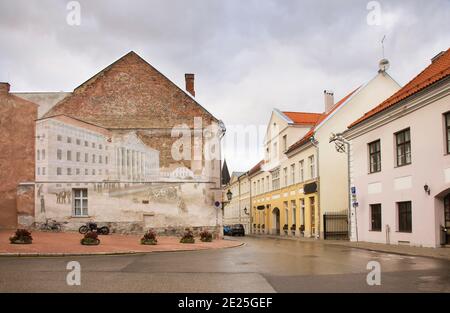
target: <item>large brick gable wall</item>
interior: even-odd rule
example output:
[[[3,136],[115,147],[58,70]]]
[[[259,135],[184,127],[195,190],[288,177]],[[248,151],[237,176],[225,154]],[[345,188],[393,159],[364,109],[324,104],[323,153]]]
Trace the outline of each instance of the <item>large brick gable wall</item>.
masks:
[[[192,98],[134,52],[130,52],[126,55],[108,67],[74,90],[73,94],[60,102],[45,115],[45,117],[64,114],[110,129],[152,129],[171,128],[176,125],[184,123],[193,128],[193,117],[202,117],[204,125],[210,123],[216,119]]]

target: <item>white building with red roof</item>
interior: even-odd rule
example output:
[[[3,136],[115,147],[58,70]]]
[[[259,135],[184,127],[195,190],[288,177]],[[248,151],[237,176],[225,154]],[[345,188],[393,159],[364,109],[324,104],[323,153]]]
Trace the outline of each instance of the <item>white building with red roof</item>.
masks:
[[[369,242],[434,247],[450,243],[450,76],[450,49],[435,56],[430,65],[396,93],[353,121],[344,135],[350,142],[351,156],[351,182],[354,194],[352,213],[351,239]]]

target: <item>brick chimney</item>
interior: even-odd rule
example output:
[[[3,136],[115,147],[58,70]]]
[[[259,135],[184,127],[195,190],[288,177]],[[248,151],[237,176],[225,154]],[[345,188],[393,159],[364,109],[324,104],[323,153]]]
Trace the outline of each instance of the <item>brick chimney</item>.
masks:
[[[325,112],[327,113],[333,108],[334,104],[334,94],[333,92],[328,90],[324,90],[324,96],[325,108]]]
[[[185,75],[186,91],[190,93],[193,97],[195,97],[195,93],[194,82],[195,76],[196,75],[187,73]]]
[[[5,95],[9,94],[10,88],[10,84],[6,82],[0,82],[0,95]]]

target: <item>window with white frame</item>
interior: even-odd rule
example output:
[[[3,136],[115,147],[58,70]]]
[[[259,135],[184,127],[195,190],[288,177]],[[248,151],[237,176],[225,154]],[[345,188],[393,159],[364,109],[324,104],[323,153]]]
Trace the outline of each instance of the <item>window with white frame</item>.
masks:
[[[283,170],[284,188],[285,187],[289,186],[288,185],[288,173],[287,168],[286,166]]]
[[[86,189],[73,189],[73,212],[74,216],[88,216],[88,190]]]
[[[313,155],[308,158],[309,163],[310,177],[312,179],[316,177],[315,163],[315,159],[314,155]]]
[[[292,225],[296,225],[296,202],[295,200],[291,200],[292,216]]]
[[[304,182],[304,161],[302,160],[300,161],[299,162],[299,180],[300,182]]]
[[[276,190],[280,188],[280,184],[279,169],[278,169],[272,173],[272,190]]]
[[[295,184],[296,183],[295,176],[295,164],[291,164],[291,184]]]

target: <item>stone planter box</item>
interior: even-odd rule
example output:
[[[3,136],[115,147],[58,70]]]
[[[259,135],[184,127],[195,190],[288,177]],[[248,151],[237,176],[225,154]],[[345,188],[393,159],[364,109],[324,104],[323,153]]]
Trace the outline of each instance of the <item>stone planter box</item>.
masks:
[[[87,239],[89,240],[87,240],[83,238],[84,239],[80,239],[82,240],[80,241],[82,245],[92,246],[97,245],[101,244],[99,239],[91,240]]]
[[[157,240],[141,240],[141,244],[144,245],[157,245]]]
[[[13,244],[32,244],[32,240],[26,240],[14,239],[10,239],[10,243]]]
[[[195,239],[193,238],[182,238],[180,241],[180,243],[187,244],[193,244],[195,243]]]

